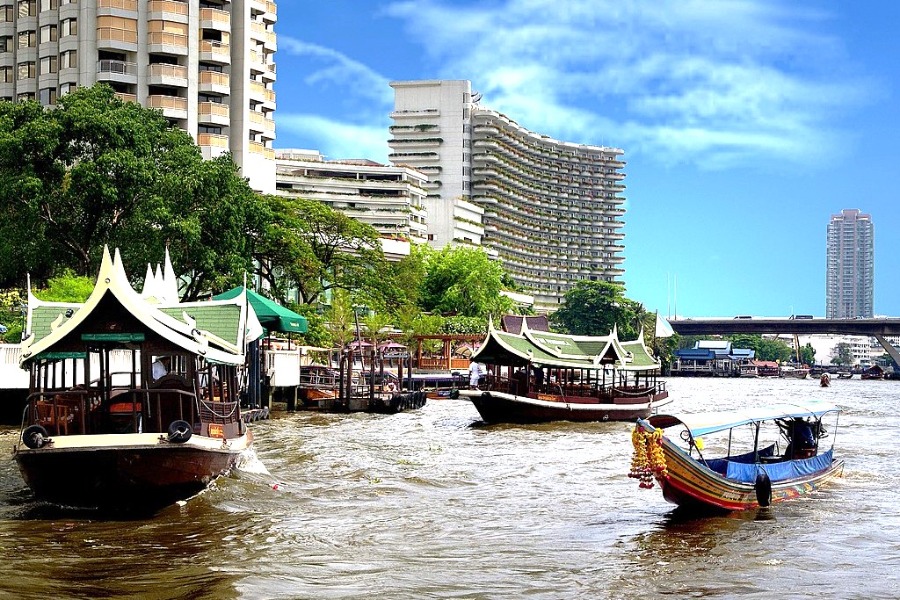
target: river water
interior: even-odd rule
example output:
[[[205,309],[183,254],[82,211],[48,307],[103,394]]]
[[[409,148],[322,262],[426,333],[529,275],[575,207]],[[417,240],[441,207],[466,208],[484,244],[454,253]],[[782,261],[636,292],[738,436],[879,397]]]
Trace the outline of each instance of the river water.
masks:
[[[898,474],[900,382],[834,380],[830,388],[820,388],[816,380],[670,379],[671,410],[690,411],[809,399],[833,401],[844,407],[835,453],[846,458],[844,477],[814,496],[745,514],[686,520],[662,499],[659,489],[643,490],[627,474],[631,458],[630,423],[483,426],[471,404],[463,400],[432,400],[423,410],[397,415],[286,414],[253,424],[256,448],[239,471],[198,496],[148,518],[122,521],[91,514],[65,513],[33,502],[8,451],[0,459],[0,598],[255,598],[642,598],[657,595],[678,598],[900,598],[900,478]],[[12,448],[18,431],[0,428],[0,447]]]

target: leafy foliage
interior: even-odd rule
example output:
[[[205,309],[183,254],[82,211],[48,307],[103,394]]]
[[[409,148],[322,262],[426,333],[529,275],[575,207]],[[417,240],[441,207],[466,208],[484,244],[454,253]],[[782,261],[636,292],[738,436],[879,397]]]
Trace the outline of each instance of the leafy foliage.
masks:
[[[760,360],[786,362],[790,360],[792,354],[791,347],[784,341],[777,339],[765,338],[761,335],[741,334],[735,335],[725,337],[732,342],[733,347],[742,348],[749,348],[754,350],[756,359]]]
[[[503,271],[499,263],[490,259],[482,249],[463,246],[455,247],[448,246],[441,250],[428,252],[425,259],[426,274],[421,287],[421,306],[426,311],[458,314],[464,316],[485,318],[489,315],[500,315],[510,311],[514,305],[510,299],[501,295]]]
[[[578,282],[565,294],[565,305],[551,315],[551,321],[555,326],[575,335],[608,335],[616,326],[620,339],[635,339],[640,331],[640,327],[648,317],[653,318],[652,314],[646,312],[641,304],[625,297],[623,285],[607,282],[583,280]]]

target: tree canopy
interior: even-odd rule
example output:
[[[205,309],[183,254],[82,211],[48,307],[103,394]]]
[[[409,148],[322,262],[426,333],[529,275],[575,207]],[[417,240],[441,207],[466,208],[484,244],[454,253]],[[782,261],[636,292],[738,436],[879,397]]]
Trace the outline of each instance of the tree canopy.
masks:
[[[615,325],[620,339],[635,339],[645,321],[649,322],[654,316],[646,311],[640,303],[626,298],[624,294],[624,288],[621,284],[599,281],[582,280],[578,282],[565,295],[565,304],[551,316],[551,322],[568,333],[576,335],[608,335]]]
[[[239,280],[252,266],[250,248],[258,236],[266,213],[228,154],[206,162],[188,133],[170,125],[160,112],[119,100],[107,85],[79,89],[61,97],[55,108],[45,108],[35,102],[0,102],[0,282],[5,288],[22,282],[27,271],[40,282],[67,268],[90,277],[99,265],[103,245],[119,248],[127,271],[141,277],[148,261],[160,261],[168,244],[176,271],[189,275],[190,285],[183,296],[189,300],[202,290],[221,289]]]
[[[464,246],[453,247],[448,246],[439,251],[426,251],[425,260],[425,275],[421,287],[421,305],[424,310],[445,313],[455,313],[463,316],[487,318],[487,316],[504,314],[512,309],[513,304],[510,299],[500,294],[503,289],[503,278],[504,272],[499,262],[490,259],[483,249]]]

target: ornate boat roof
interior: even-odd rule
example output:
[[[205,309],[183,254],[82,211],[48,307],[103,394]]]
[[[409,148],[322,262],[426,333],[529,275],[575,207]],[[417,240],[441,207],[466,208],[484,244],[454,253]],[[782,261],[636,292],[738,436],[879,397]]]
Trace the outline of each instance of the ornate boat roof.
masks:
[[[83,304],[42,301],[33,295],[29,286],[25,333],[22,344],[22,365],[57,350],[70,348],[83,340],[85,335],[101,336],[111,340],[146,332],[154,334],[192,354],[203,356],[209,361],[227,364],[242,364],[244,336],[248,321],[247,299],[242,296],[226,301],[167,304],[157,304],[138,294],[131,286],[123,267],[118,250],[112,258],[105,247],[95,287],[90,296]],[[102,318],[114,307],[118,307],[133,321],[130,326],[143,331],[126,332],[118,331],[113,323],[105,333],[85,333],[85,325],[93,317]]]
[[[576,336],[551,332],[530,330],[524,321],[521,334],[517,334],[496,330],[491,321],[487,336],[476,353],[472,357],[473,361],[516,366],[532,363],[547,366],[587,369],[599,369],[608,364],[619,370],[650,371],[659,369],[660,364],[645,346],[642,331],[636,340],[620,342],[615,327],[609,336]]]

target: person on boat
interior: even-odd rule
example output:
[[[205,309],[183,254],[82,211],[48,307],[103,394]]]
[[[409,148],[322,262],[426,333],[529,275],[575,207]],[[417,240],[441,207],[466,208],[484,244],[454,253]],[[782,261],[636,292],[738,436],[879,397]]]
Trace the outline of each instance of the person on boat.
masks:
[[[155,359],[152,364],[151,373],[153,380],[158,380],[167,374],[169,370],[169,357],[161,356]]]
[[[469,367],[470,385],[470,389],[478,389],[479,382],[482,372],[481,365],[475,361],[471,361]]]
[[[807,458],[815,455],[816,447],[816,441],[812,424],[802,419],[794,419],[791,423],[789,431],[790,437],[786,455],[787,460]]]
[[[529,376],[525,367],[520,367],[514,374],[514,379],[516,386],[515,395],[525,395],[528,391]]]
[[[535,387],[539,389],[543,386],[544,380],[544,376],[543,369],[537,365],[532,366],[533,379]]]

